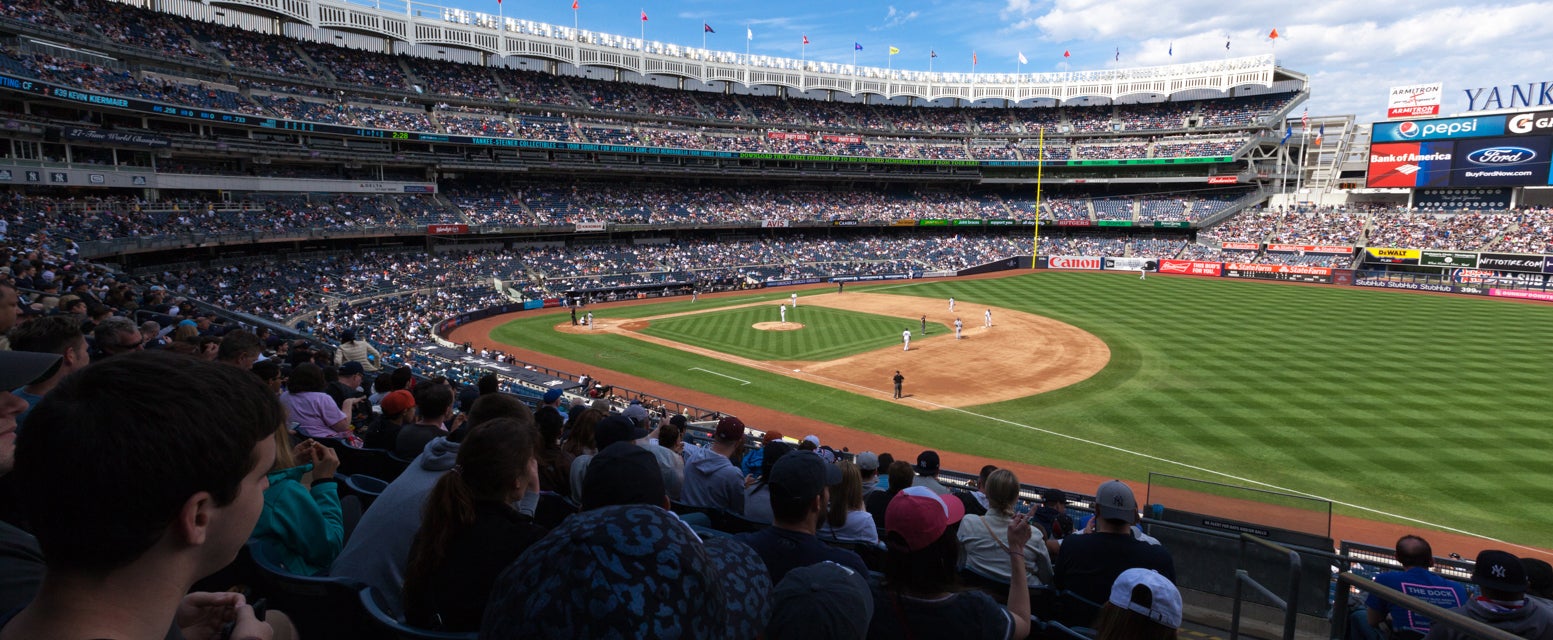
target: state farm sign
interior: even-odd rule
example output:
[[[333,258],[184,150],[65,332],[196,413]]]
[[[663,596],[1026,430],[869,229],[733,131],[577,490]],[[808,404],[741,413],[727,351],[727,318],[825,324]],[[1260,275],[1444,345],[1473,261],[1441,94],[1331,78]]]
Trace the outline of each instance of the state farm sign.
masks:
[[[1158,273],[1163,273],[1217,277],[1222,275],[1222,263],[1216,262],[1164,259],[1159,261]]]
[[[1097,270],[1102,269],[1103,263],[1103,258],[1099,257],[1065,256],[1057,256],[1049,259],[1049,268],[1058,269]]]

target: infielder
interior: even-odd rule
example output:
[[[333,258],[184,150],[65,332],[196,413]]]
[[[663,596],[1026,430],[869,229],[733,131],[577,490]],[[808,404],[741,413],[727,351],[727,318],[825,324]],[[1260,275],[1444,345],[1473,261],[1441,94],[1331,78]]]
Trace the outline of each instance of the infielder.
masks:
[[[957,340],[962,339],[963,321],[957,317],[954,322],[955,336]]]
[[[790,297],[791,305],[795,310],[798,305],[798,297],[796,293],[792,293]]]
[[[984,327],[988,328],[992,327],[992,315],[990,309],[986,309],[984,315]]]
[[[586,321],[589,328],[591,331],[594,327],[594,321],[592,312],[587,312],[586,317]]]
[[[911,338],[911,333],[909,329],[903,331],[903,340],[904,344],[903,351],[909,351],[909,346]]]
[[[948,300],[948,306],[949,312],[953,313],[955,309],[955,300],[952,296]]]
[[[782,323],[786,323],[787,305],[780,305],[780,319]]]

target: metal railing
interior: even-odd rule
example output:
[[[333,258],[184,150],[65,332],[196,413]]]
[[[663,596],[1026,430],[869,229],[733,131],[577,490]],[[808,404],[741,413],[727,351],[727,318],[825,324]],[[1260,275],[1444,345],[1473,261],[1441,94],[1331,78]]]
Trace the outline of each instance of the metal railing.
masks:
[[[1269,600],[1284,613],[1283,640],[1294,640],[1298,610],[1299,587],[1301,578],[1301,557],[1299,553],[1284,546],[1247,533],[1241,533],[1237,567],[1245,566],[1246,555],[1251,543],[1280,554],[1287,554],[1290,564],[1287,600],[1279,596],[1250,576],[1249,572],[1242,568],[1237,568],[1236,573],[1230,636],[1231,640],[1236,640],[1239,635],[1244,588],[1248,586],[1253,590]]]
[[[1350,587],[1368,592],[1384,601],[1426,615],[1430,620],[1432,626],[1441,624],[1467,632],[1474,637],[1490,640],[1517,640],[1519,636],[1491,626],[1454,611],[1445,609],[1395,590],[1360,576],[1344,571],[1337,576],[1338,595],[1332,620],[1331,637],[1346,640],[1349,636],[1349,600],[1345,594]]]

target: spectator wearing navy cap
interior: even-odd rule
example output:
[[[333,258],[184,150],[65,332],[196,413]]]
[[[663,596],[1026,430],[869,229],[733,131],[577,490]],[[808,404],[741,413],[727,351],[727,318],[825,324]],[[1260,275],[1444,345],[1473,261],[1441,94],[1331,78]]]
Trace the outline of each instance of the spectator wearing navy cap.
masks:
[[[1519,558],[1503,550],[1484,550],[1477,555],[1471,579],[1481,588],[1481,595],[1452,610],[1475,620],[1524,638],[1545,639],[1553,638],[1553,607],[1541,599],[1525,597],[1530,581]],[[1425,640],[1455,640],[1477,637],[1467,631],[1435,622]]]
[[[928,450],[920,453],[913,468],[916,475],[911,486],[918,486],[927,488],[936,494],[943,495],[950,495],[952,491],[937,481],[937,477],[940,471],[940,457],[936,451]]]
[[[759,554],[774,581],[779,583],[791,569],[830,560],[864,573],[868,572],[866,565],[855,552],[830,546],[821,541],[816,534],[819,523],[830,501],[830,487],[841,483],[841,472],[836,466],[827,464],[817,456],[794,452],[780,457],[772,467],[767,481],[774,524],[761,530],[736,536]]]
[[[647,435],[647,431],[622,414],[612,414],[599,421],[595,427],[594,438],[598,452],[617,442],[626,442],[633,443]],[[573,499],[580,504],[587,498],[583,492],[587,470],[596,454],[586,454],[575,457],[570,468],[569,479]]]
[[[1131,529],[1139,520],[1137,502],[1132,490],[1120,480],[1111,480],[1100,485],[1096,492],[1095,508],[1096,516],[1091,521],[1093,530],[1080,535],[1071,535],[1064,539],[1054,567],[1054,587],[1072,592],[1094,604],[1104,602],[1117,577],[1130,567],[1154,569],[1169,579],[1174,580],[1173,559],[1165,547],[1135,538]],[[1070,621],[1089,623],[1087,613],[1075,611]]]
[[[709,447],[691,446],[687,445],[684,452],[686,461],[684,485],[682,489],[682,502],[695,507],[720,508],[742,515],[744,511],[744,477],[731,461],[732,456],[737,454],[745,435],[745,424],[736,417],[726,415],[718,423],[713,435],[713,442]]]
[[[865,638],[875,605],[864,574],[838,563],[828,561],[791,570],[772,593],[772,614],[765,631],[765,640],[860,640]]]

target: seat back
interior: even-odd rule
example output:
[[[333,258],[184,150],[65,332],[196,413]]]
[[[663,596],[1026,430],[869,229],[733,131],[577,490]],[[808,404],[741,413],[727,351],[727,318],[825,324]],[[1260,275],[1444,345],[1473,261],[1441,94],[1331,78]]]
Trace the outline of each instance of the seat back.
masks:
[[[414,627],[400,621],[386,610],[378,600],[376,592],[370,587],[364,587],[358,594],[361,606],[367,615],[372,627],[379,632],[378,636],[398,640],[475,640],[478,636],[478,632],[448,632],[427,630]]]
[[[275,561],[263,541],[250,540],[247,547],[257,571],[257,595],[268,600],[270,608],[286,612],[303,638],[359,638],[368,627],[365,612],[361,609],[359,593],[366,585],[348,578],[303,576],[290,573]]]
[[[390,483],[403,472],[410,463],[391,456],[389,451],[380,449],[367,449],[352,447],[340,439],[325,438],[317,440],[335,451],[341,462],[339,472],[353,475],[360,474],[371,476]]]
[[[356,496],[361,503],[361,508],[364,512],[388,486],[388,482],[366,474],[359,473],[350,475],[339,474],[337,478],[341,486],[341,495],[342,499],[348,495]]]

